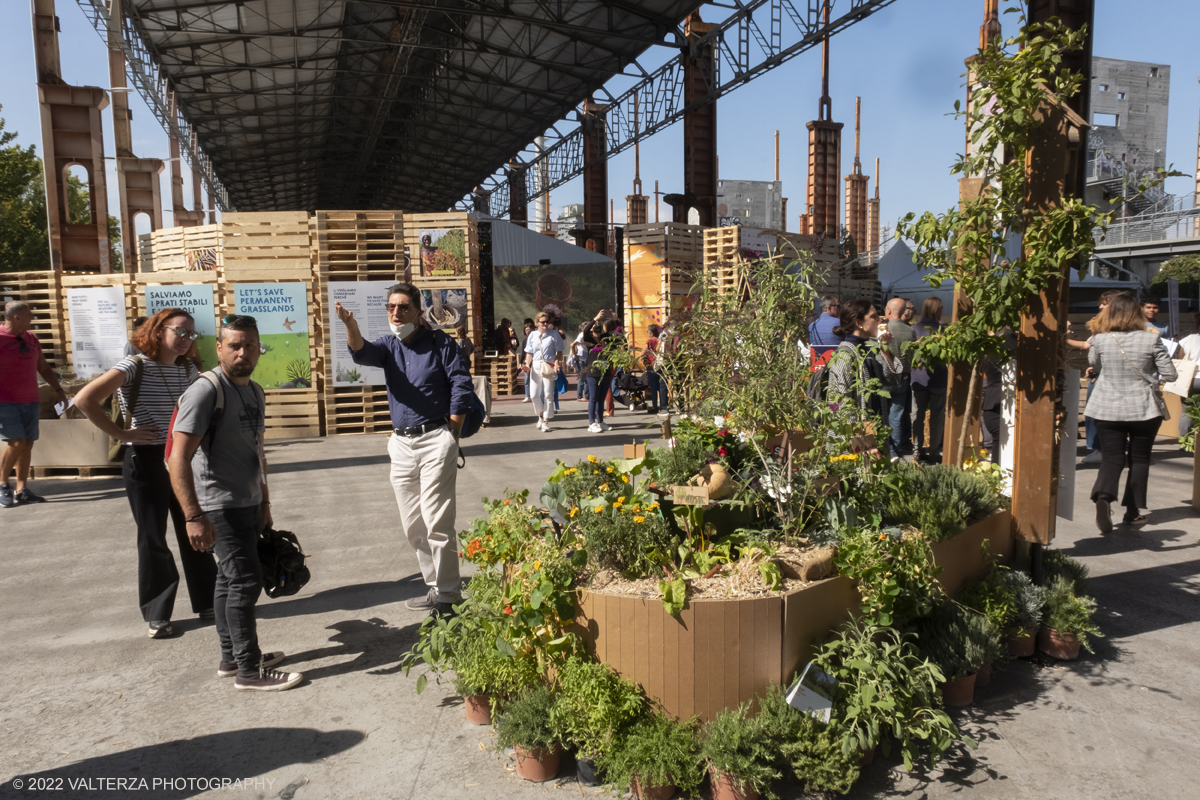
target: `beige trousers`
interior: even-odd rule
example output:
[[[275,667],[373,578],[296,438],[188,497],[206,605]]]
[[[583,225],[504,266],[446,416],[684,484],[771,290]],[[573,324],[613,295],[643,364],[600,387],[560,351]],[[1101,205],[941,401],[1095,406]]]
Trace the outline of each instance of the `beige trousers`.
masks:
[[[396,497],[404,531],[416,555],[425,583],[446,595],[459,595],[461,590],[458,548],[455,524],[457,459],[458,450],[457,441],[447,427],[410,438],[393,434],[389,439],[388,450],[391,461],[390,478]]]

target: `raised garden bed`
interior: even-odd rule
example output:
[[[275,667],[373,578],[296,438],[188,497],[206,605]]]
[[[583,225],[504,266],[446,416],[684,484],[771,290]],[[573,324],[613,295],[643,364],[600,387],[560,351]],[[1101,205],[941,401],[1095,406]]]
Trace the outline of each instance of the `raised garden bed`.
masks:
[[[851,578],[836,576],[776,595],[741,599],[691,599],[676,618],[666,613],[660,599],[584,591],[579,604],[579,632],[590,652],[623,676],[638,683],[671,714],[685,719],[695,714],[708,721],[720,711],[762,696],[770,682],[782,683],[815,654],[819,644],[859,606],[859,596]],[[1003,511],[973,524],[953,539],[932,545],[936,564],[944,569],[938,580],[952,596],[966,578],[982,578],[987,571],[982,544],[988,540],[990,552],[1002,562],[1011,561],[1014,546],[1010,511]]]

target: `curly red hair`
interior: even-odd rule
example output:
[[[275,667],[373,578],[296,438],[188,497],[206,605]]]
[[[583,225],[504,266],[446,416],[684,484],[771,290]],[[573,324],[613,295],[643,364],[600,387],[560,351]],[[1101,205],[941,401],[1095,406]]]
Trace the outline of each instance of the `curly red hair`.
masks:
[[[168,308],[156,313],[134,331],[130,343],[148,358],[157,359],[161,340],[160,334],[166,326],[167,321],[176,317],[184,317],[194,322],[194,318],[192,314],[182,308]]]

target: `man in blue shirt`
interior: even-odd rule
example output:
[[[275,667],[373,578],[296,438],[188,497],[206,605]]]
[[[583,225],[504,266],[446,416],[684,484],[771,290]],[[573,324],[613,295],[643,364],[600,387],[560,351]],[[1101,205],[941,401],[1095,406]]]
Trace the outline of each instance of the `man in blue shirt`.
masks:
[[[1145,316],[1148,328],[1158,331],[1162,338],[1170,338],[1170,331],[1168,326],[1156,321],[1156,317],[1159,310],[1159,305],[1157,301],[1153,299],[1148,299],[1142,302],[1143,315]]]
[[[833,329],[840,324],[840,300],[836,295],[826,294],[821,299],[821,306],[822,314],[809,325],[809,342],[811,349],[811,355],[814,365],[825,363],[830,355],[842,342],[844,338],[833,333]]]
[[[346,327],[348,345],[355,363],[383,369],[394,431],[388,445],[391,467],[390,475],[406,536],[414,550],[428,590],[426,596],[407,601],[410,609],[445,615],[453,614],[452,605],[462,601],[455,516],[458,440],[473,389],[470,374],[454,340],[442,331],[431,330],[422,323],[420,290],[408,283],[398,283],[388,288],[387,307],[392,334],[367,343],[362,336],[353,313],[335,303],[337,315]]]

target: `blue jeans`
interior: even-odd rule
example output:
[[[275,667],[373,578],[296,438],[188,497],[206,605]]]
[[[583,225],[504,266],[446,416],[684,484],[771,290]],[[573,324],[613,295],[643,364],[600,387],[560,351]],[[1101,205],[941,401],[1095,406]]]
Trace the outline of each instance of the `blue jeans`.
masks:
[[[906,375],[901,380],[900,384],[891,390],[888,406],[888,424],[891,429],[890,440],[892,453],[902,450],[910,450],[912,446],[911,437],[911,378]]]
[[[577,379],[577,399],[590,398],[590,392],[588,383],[586,377],[580,372]]]
[[[588,411],[589,424],[603,422],[603,409],[605,400],[613,378],[613,372],[610,368],[602,378],[597,378],[591,375],[586,378],[589,392]]]
[[[1097,439],[1098,431],[1095,420],[1092,418],[1084,416],[1085,422],[1086,442],[1088,449],[1094,451],[1098,449]],[[1089,380],[1087,388],[1086,399],[1090,399],[1092,393],[1096,382]]]
[[[214,600],[215,624],[220,643],[222,661],[237,663],[240,675],[257,674],[261,654],[257,636],[255,607],[262,589],[263,580],[257,545],[262,522],[261,506],[217,509],[207,513],[216,531],[215,551],[218,561]]]
[[[649,389],[649,400],[652,412],[660,409],[665,411],[668,407],[668,390],[666,381],[659,376],[654,370],[647,370],[645,374],[648,381]]]
[[[2,402],[0,406],[0,440],[13,440],[36,441],[39,437],[39,402]]]

